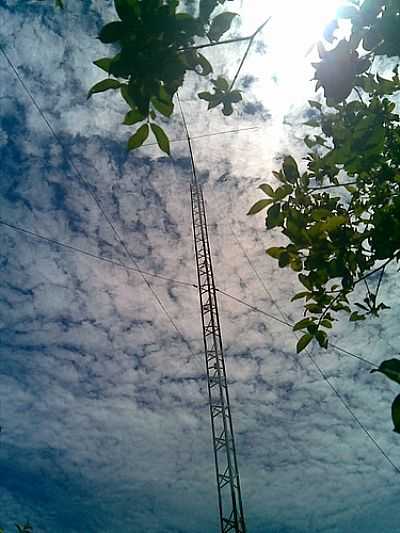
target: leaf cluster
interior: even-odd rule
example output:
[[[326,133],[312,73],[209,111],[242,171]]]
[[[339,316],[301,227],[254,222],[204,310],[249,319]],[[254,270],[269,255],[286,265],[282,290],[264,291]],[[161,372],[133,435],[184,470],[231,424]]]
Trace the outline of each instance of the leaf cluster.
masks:
[[[304,162],[304,171],[300,172],[296,161],[289,155],[285,157],[281,169],[273,173],[280,186],[274,188],[268,183],[259,186],[267,197],[260,200],[249,210],[250,215],[266,210],[266,226],[268,230],[279,229],[289,244],[268,248],[267,253],[283,268],[288,267],[297,273],[302,289],[291,300],[304,300],[304,318],[293,326],[294,331],[303,331],[297,345],[298,354],[314,339],[325,349],[328,344],[328,333],[339,313],[345,313],[353,322],[365,320],[369,316],[376,316],[389,307],[378,298],[387,264],[400,261],[400,121],[396,97],[400,93],[399,64],[394,68],[391,78],[385,78],[376,70],[371,72],[376,56],[387,56],[400,60],[400,5],[398,1],[384,0],[365,0],[359,8],[353,2],[338,10],[338,17],[351,19],[353,27],[349,40],[341,40],[329,51],[319,44],[320,63],[314,64],[318,88],[323,87],[327,106],[317,101],[309,101],[312,118],[304,125],[318,130],[313,135],[307,134],[303,140],[309,151]],[[381,373],[400,384],[400,359],[389,359],[372,371]],[[392,403],[391,413],[395,432],[400,433],[400,393]],[[333,34],[338,25],[336,20],[329,26],[326,37],[329,42],[334,42]]]
[[[127,142],[130,150],[142,145],[152,130],[161,149],[169,155],[170,150],[168,137],[160,125],[150,121],[169,118],[174,110],[173,98],[179,88],[183,85],[186,73],[190,71],[202,77],[208,77],[213,71],[213,67],[195,44],[198,39],[207,39],[211,43],[218,41],[229,29],[236,13],[222,12],[211,18],[217,6],[224,4],[226,0],[201,0],[198,17],[194,17],[187,13],[178,11],[179,0],[114,0],[115,7],[119,20],[110,22],[103,27],[99,35],[100,42],[118,47],[118,53],[112,57],[103,57],[93,63],[110,76],[94,85],[87,96],[109,90],[118,90],[129,107],[123,123],[129,125],[144,122]],[[228,82],[219,76],[213,83],[224,106],[224,114],[232,113],[232,103],[238,102],[241,98],[239,91],[221,92],[220,87]]]
[[[207,92],[202,92],[198,93],[198,97],[208,102],[208,109],[211,109],[222,104],[223,108],[222,112],[226,116],[233,114],[233,105],[231,104],[237,103],[242,100],[242,96],[240,90],[233,90],[232,87],[225,78],[220,76],[216,79],[211,81],[214,87],[213,93]]]
[[[354,2],[349,2],[341,7],[337,13],[337,19],[330,24],[325,36],[329,42],[334,42],[334,33],[338,26],[338,20],[347,19],[352,23],[352,32],[350,38],[341,40],[328,52],[320,42],[319,47],[320,63],[314,64],[317,83],[317,89],[323,86],[325,95],[329,102],[340,102],[346,99],[351,93],[356,83],[356,78],[369,69],[372,60],[379,56],[390,57],[400,57],[400,6],[398,0],[364,0],[359,8]]]

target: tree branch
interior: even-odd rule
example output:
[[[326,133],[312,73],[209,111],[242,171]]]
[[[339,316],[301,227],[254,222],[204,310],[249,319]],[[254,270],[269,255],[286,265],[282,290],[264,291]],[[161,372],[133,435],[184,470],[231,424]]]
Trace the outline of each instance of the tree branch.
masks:
[[[357,184],[357,181],[353,181],[349,182],[336,184],[332,184],[324,186],[318,187],[310,187],[309,190],[311,191],[315,191],[327,189],[332,188],[343,187],[351,185]]]
[[[388,264],[394,260],[394,257],[393,257],[389,259],[384,263],[384,264],[370,272],[364,276],[360,278],[354,282],[354,286],[360,282],[365,280],[366,279],[370,276],[380,271],[385,269]]]
[[[241,61],[237,71],[229,88],[229,92],[231,92],[236,82],[242,68],[247,57],[251,47],[255,38],[262,30],[270,20],[271,16],[261,24],[253,34],[250,38],[250,40],[248,46],[244,55]]]
[[[187,51],[213,47],[228,44],[251,40],[253,37],[251,34],[250,36],[242,37],[235,38],[223,41],[214,42],[210,43],[182,48],[178,48],[178,52],[183,52]]]

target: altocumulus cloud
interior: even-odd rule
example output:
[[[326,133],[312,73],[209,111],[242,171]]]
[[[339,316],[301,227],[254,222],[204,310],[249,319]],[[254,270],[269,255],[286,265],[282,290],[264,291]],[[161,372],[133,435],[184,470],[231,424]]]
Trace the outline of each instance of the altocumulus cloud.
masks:
[[[154,533],[197,533],[217,530],[217,510],[197,296],[194,288],[138,274],[0,227],[0,355],[1,361],[0,524],[12,532],[14,521],[29,518],[38,532],[148,531]],[[101,77],[91,61],[108,52],[94,37],[104,21],[113,18],[112,2],[69,0],[64,14],[43,3],[5,0],[0,8],[2,44],[63,144],[61,149],[3,57],[0,63],[0,97],[1,219],[103,257],[127,264],[168,277],[195,283],[189,194],[190,166],[182,125],[178,117],[168,128],[173,142],[173,157],[167,160],[152,144],[128,155],[124,146],[129,129],[120,125],[123,107],[119,99],[101,95],[85,103],[87,88]],[[396,475],[306,356],[296,357],[290,328],[221,296],[222,322],[248,529],[254,533],[353,532],[374,533],[398,530],[396,507],[398,492]],[[265,257],[264,249],[277,242],[276,236],[263,233],[263,218],[248,219],[245,214],[257,195],[256,186],[270,179],[276,153],[289,150],[301,157],[301,107],[275,110],[267,90],[279,91],[279,82],[265,69],[254,78],[253,70],[268,61],[268,47],[258,47],[249,58],[242,75],[251,81],[248,101],[253,103],[228,120],[217,112],[207,114],[195,95],[199,87],[193,79],[182,93],[182,104],[194,141],[194,152],[199,176],[205,187],[218,287],[279,317],[281,312],[293,322],[301,310],[288,304],[296,281],[280,272]],[[391,385],[368,374],[362,363],[315,350],[312,355],[357,416],[395,462],[399,463],[398,440],[391,430],[388,412],[393,394]],[[384,322],[338,328],[335,341],[377,362],[399,351],[397,287],[395,276],[388,279],[387,294],[393,309]],[[218,68],[231,76],[244,50],[243,46],[212,51]],[[202,137],[206,134],[250,127],[256,130]],[[112,224],[132,256],[129,260],[108,221]],[[241,10],[240,2],[234,1],[231,10]],[[101,214],[93,194],[108,217]]]

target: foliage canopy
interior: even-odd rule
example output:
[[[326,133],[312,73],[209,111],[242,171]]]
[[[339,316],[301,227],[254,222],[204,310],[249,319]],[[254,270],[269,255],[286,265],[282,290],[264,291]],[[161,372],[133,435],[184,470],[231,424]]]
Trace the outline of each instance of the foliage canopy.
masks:
[[[119,20],[110,22],[103,27],[99,35],[100,42],[118,47],[118,53],[112,57],[103,57],[93,63],[107,73],[108,77],[91,88],[88,97],[93,94],[109,90],[118,90],[129,107],[123,123],[127,125],[142,123],[128,141],[128,148],[133,149],[142,145],[151,131],[154,135],[159,146],[165,153],[170,154],[169,140],[161,126],[154,121],[170,118],[174,111],[173,99],[179,88],[183,85],[186,73],[190,71],[201,77],[209,77],[214,70],[207,58],[198,50],[216,44],[229,29],[237,14],[227,11],[215,13],[216,9],[224,4],[228,0],[200,0],[198,17],[178,10],[179,0],[115,0],[114,4]],[[199,97],[207,101],[209,109],[222,105],[224,114],[228,115],[233,112],[232,104],[239,102],[242,98],[240,91],[236,90],[221,76],[213,80],[214,94],[207,92],[200,93]],[[207,40],[206,44],[196,44]]]
[[[386,267],[400,260],[400,121],[398,111],[400,84],[399,73],[400,37],[400,2],[396,0],[366,0],[362,2],[350,2],[338,11],[337,18],[325,32],[326,45],[318,44],[320,62],[313,65],[315,69],[316,89],[323,88],[326,101],[310,101],[309,120],[304,124],[315,131],[303,138],[309,152],[301,166],[288,154],[284,159],[281,169],[273,174],[279,185],[274,188],[268,183],[260,186],[267,198],[258,201],[247,214],[254,214],[267,209],[266,230],[278,229],[285,237],[285,244],[267,249],[267,254],[276,260],[281,268],[289,268],[296,272],[303,289],[291,299],[304,301],[304,318],[292,328],[304,332],[296,347],[299,353],[315,338],[324,349],[328,346],[328,333],[339,314],[346,313],[351,321],[363,321],[369,316],[376,316],[389,307],[379,298]],[[393,359],[383,363],[378,370],[394,381],[400,382],[399,360]],[[351,33],[348,39],[334,39],[340,18],[351,21]],[[400,400],[397,396],[391,410],[396,432],[400,426]],[[389,61],[392,73],[383,73]]]

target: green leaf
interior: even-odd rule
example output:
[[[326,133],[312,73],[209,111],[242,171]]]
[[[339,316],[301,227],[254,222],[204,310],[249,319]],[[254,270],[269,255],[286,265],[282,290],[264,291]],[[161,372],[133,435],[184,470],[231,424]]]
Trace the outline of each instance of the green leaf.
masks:
[[[272,201],[272,200],[267,199],[263,199],[256,202],[250,209],[247,214],[248,215],[253,215],[258,213],[264,209],[273,202]]]
[[[201,70],[195,67],[195,72],[201,76],[207,76],[211,73],[213,72],[213,68],[205,56],[198,52],[196,57],[197,61],[197,65],[200,66]]]
[[[114,21],[105,25],[100,32],[99,37],[100,41],[105,44],[113,43],[123,38],[125,33],[125,26],[123,22],[118,21]]]
[[[329,320],[325,319],[321,321],[321,325],[324,327],[331,329],[332,327],[332,322]]]
[[[274,198],[274,194],[275,194],[273,189],[272,188],[269,184],[263,184],[259,186],[259,190],[260,189],[268,196],[272,198]]]
[[[132,125],[145,119],[146,118],[139,110],[135,109],[134,110],[130,110],[125,116],[123,123],[125,125]]]
[[[273,204],[269,209],[267,213],[266,223],[267,227],[267,229],[272,229],[277,226],[281,224],[283,221],[283,216],[280,209],[280,204]]]
[[[309,326],[314,324],[313,320],[309,318],[305,318],[297,322],[293,327],[293,331],[297,331],[305,328]]]
[[[103,57],[105,58],[101,58],[93,62],[93,63],[104,71],[108,73],[112,62],[112,58]]]
[[[218,78],[216,79],[211,80],[216,89],[217,89],[223,92],[227,92],[229,88],[229,84],[227,80],[222,76],[218,76]]]
[[[170,155],[170,143],[168,137],[164,131],[161,127],[153,123],[150,124],[151,128],[156,138],[158,144],[161,150],[165,152],[166,154]]]
[[[300,177],[296,161],[294,159],[292,156],[286,156],[284,159],[283,166],[283,170],[286,177],[290,184],[291,183],[295,183]]]
[[[314,209],[311,214],[313,220],[318,221],[319,221],[324,218],[326,218],[330,216],[331,212],[329,209],[320,208],[318,209]]]
[[[149,134],[149,128],[148,124],[144,124],[138,129],[134,135],[132,135],[128,141],[128,150],[131,150],[140,147],[144,142],[147,138]]]
[[[301,272],[303,268],[303,264],[302,261],[298,255],[293,255],[289,254],[290,261],[289,262],[291,269],[295,272]]]
[[[124,84],[122,84],[120,88],[121,95],[123,98],[132,109],[136,109],[136,104],[130,92],[130,89],[128,85]]]
[[[206,101],[209,102],[213,101],[213,99],[214,99],[212,94],[208,92],[204,91],[197,94],[197,96],[201,99]]]
[[[223,34],[227,32],[230,28],[233,20],[239,14],[228,12],[224,12],[213,18],[208,34],[208,36],[211,41],[217,41],[221,38]]]
[[[276,189],[274,195],[275,200],[281,200],[287,197],[287,196],[293,192],[293,188],[291,185],[285,184]]]
[[[309,312],[316,314],[320,314],[322,311],[322,309],[320,305],[313,303],[309,304],[308,303],[305,307],[307,308]]]
[[[235,103],[237,103],[241,101],[242,99],[242,95],[240,91],[238,90],[234,90],[229,93],[228,94],[228,95],[230,102]]]
[[[166,117],[170,117],[173,112],[174,106],[172,102],[167,102],[159,99],[155,97],[151,98],[151,102],[155,109],[160,113]]]
[[[308,277],[303,274],[299,274],[298,277],[299,281],[309,290],[312,291],[313,289],[313,285],[311,281]]]
[[[356,311],[350,314],[349,320],[352,322],[365,320],[365,316],[364,316],[360,314]]]
[[[322,224],[321,229],[328,232],[329,233],[334,231],[340,226],[347,223],[347,219],[345,216],[341,215],[336,215],[338,216],[334,216],[327,218],[327,220]]]
[[[306,297],[311,294],[310,292],[306,291],[302,291],[298,293],[291,298],[291,302],[301,299],[305,298]]]
[[[326,332],[321,330],[318,330],[315,335],[320,347],[325,348],[327,348],[328,344],[328,336]]]
[[[117,89],[121,87],[121,83],[117,80],[115,80],[110,78],[101,81],[96,84],[89,90],[87,98],[89,99],[90,98],[92,94],[98,93],[106,91],[110,89]]]
[[[400,383],[400,360],[395,358],[385,361],[380,364],[379,368],[371,370],[370,373],[378,372],[382,373],[387,377],[395,382]]]
[[[56,6],[62,9],[64,9],[64,4],[63,0],[55,0]]]
[[[280,268],[284,268],[289,265],[290,261],[290,256],[289,254],[285,249],[279,257],[278,264]]]
[[[394,424],[394,428],[393,432],[400,433],[400,393],[395,399],[392,404],[391,412],[393,424]]]
[[[222,111],[225,116],[230,116],[233,112],[233,106],[232,106],[230,101],[226,99],[226,96],[223,100],[223,111]]]
[[[282,253],[286,251],[286,249],[282,247],[271,247],[266,250],[266,254],[278,260]]]
[[[302,336],[297,343],[296,349],[297,353],[299,353],[305,349],[311,341],[313,339],[313,335],[308,333]]]

